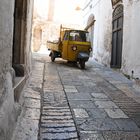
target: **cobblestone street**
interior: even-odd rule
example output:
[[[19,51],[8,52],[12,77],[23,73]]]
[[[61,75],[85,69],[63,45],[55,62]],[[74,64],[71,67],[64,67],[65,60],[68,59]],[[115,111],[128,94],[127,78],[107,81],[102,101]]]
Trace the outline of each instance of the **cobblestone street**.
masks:
[[[133,87],[133,83],[121,74],[108,68],[98,64],[92,60],[86,63],[86,69],[82,70],[78,67],[61,59],[57,59],[52,64],[51,59],[44,55],[34,54],[34,65],[31,77],[29,83],[24,90],[24,98],[25,98],[21,115],[18,120],[17,126],[15,132],[13,136],[13,140],[83,140],[140,140],[140,92]]]

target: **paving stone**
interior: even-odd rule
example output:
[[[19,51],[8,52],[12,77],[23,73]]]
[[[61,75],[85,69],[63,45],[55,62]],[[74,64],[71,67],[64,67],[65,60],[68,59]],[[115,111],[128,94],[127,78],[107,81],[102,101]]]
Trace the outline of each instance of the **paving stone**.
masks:
[[[50,103],[43,102],[42,105],[48,106],[48,108],[53,107],[67,107],[68,105],[66,100],[65,102],[59,103],[54,102]]]
[[[40,100],[30,98],[26,98],[25,103],[25,107],[31,108],[35,108],[38,109],[36,108],[40,109],[41,104],[40,106]]]
[[[123,83],[125,82],[114,80],[110,80],[109,82],[113,84],[118,84]]]
[[[105,131],[104,130],[103,135],[105,139],[106,140],[140,140],[140,132],[133,132],[119,131],[111,131],[113,132],[109,131]]]
[[[51,126],[47,127],[49,126],[45,127],[44,128],[42,131],[42,133],[61,133],[70,132],[68,133],[72,132],[76,132],[76,130],[75,126],[57,126],[49,127]]]
[[[88,93],[66,93],[69,100],[91,100],[91,95]]]
[[[72,119],[72,116],[71,115],[65,116],[67,115],[63,116],[61,115],[60,117],[60,115],[56,116],[54,116],[50,115],[52,116],[48,115],[45,115],[43,112],[42,117],[42,119],[45,120],[68,120]]]
[[[64,84],[64,88],[67,89],[76,89],[76,87],[75,86],[65,85]]]
[[[73,109],[75,117],[78,118],[85,118],[89,117],[89,116],[85,109],[81,109],[77,108],[79,109]]]
[[[140,131],[140,127],[139,129],[135,122],[130,119],[118,119],[116,120],[115,121],[115,122],[118,126],[120,130],[129,131]]]
[[[42,118],[41,123],[43,123],[46,127],[49,123],[56,124],[57,125],[58,123],[58,125],[61,124],[73,123],[74,125],[74,121],[72,119],[68,119],[64,120],[60,119],[59,120],[57,119],[55,120],[43,119]]]
[[[54,107],[43,106],[43,108],[42,106],[43,110],[50,111],[54,111],[58,112],[57,111],[64,112],[67,111],[65,112],[69,112],[69,106],[63,107],[58,107],[60,106]]]
[[[39,120],[40,118],[40,109],[30,108],[26,108],[25,110],[24,117],[28,119]]]
[[[28,87],[36,87],[41,88],[42,86],[43,85],[38,83],[40,82],[31,82],[33,83],[29,83]]]
[[[84,87],[85,86],[90,86],[88,87],[94,86],[95,87],[96,86],[96,82],[93,82],[92,80],[90,81],[82,81]]]
[[[120,91],[122,91],[129,97],[137,97],[137,95],[131,90],[129,89],[131,88],[126,87],[128,88],[124,87],[120,89],[122,90]]]
[[[65,95],[63,91],[61,92],[57,92],[51,91],[53,92],[47,92],[49,93],[45,92],[43,97],[45,101],[46,102],[50,103],[51,102],[60,102],[60,103],[64,101],[66,101],[66,99]]]
[[[69,105],[70,103],[71,108],[85,108],[83,109],[88,108],[96,108],[95,104],[91,101],[89,100],[69,100]]]
[[[138,97],[134,98],[136,97],[132,98],[138,103],[140,104],[140,97]]]
[[[53,111],[49,110],[51,111],[47,110],[46,112],[44,111],[43,110],[42,115],[53,116],[66,116],[71,115],[71,112],[68,111],[68,112],[63,111],[65,110],[61,111]]]
[[[28,119],[24,118],[21,118],[21,120],[20,118],[16,128],[15,132],[13,136],[13,140],[37,140],[38,138],[38,129],[39,131],[38,126],[39,121],[37,120]]]
[[[47,126],[46,123],[42,122],[41,122],[40,126],[43,128],[49,128],[47,129],[52,128],[60,128],[71,127],[75,127],[74,123],[71,119],[71,122],[64,122],[64,121],[57,123],[59,122],[47,122]]]
[[[101,99],[99,100],[103,99],[101,100],[107,100],[108,99],[109,100],[108,96],[103,93],[91,93],[92,96],[95,100],[98,99],[96,100]]]
[[[95,104],[100,108],[118,108],[118,107],[114,102],[110,101],[102,101],[98,100],[100,101],[95,101]]]
[[[31,92],[32,93],[38,96],[40,95],[40,92],[35,90],[32,88],[27,87],[27,88],[24,89],[24,93],[25,91],[24,95],[26,96],[26,92],[27,94],[27,98],[29,94],[30,95]],[[33,94],[31,94],[31,95],[32,95]]]
[[[39,99],[40,101],[41,98],[40,93],[32,91],[33,92],[26,92],[25,90],[24,97],[28,98]]]
[[[73,132],[69,133],[67,132],[63,132],[65,133],[43,133],[41,136],[40,140],[48,139],[49,140],[54,140],[52,139],[61,140],[68,139],[72,140],[73,139],[77,139],[77,132]]]
[[[127,118],[129,117],[125,114],[124,113],[122,110],[117,108],[118,109],[114,108],[110,108],[112,109],[105,109],[105,110],[110,118]]]
[[[119,129],[115,122],[111,119],[107,118],[99,119],[93,119],[89,118],[91,119],[83,119],[85,120],[81,119],[82,120],[78,119],[75,119],[77,126],[80,131],[82,130],[87,131],[104,131],[111,130],[109,131],[113,130],[111,131],[117,130]]]
[[[93,86],[76,86],[77,89],[79,93],[84,93],[82,92],[89,93],[98,92],[102,92],[102,91],[99,87]]]
[[[140,117],[135,117],[131,119],[136,123],[139,128],[140,128]]]
[[[93,108],[95,109],[90,108],[90,109],[87,108],[86,110],[89,115],[90,118],[96,119],[107,118],[107,113],[103,110],[105,109],[97,108]]]
[[[114,86],[110,84],[111,85],[108,85],[109,90],[110,90],[114,91],[118,89]]]
[[[83,85],[83,83],[78,81],[75,81],[71,80],[73,81],[62,80],[62,84],[65,85],[75,86],[79,86]]]
[[[59,92],[63,91],[63,87],[59,86],[61,87],[57,86],[53,86],[57,83],[55,83],[51,88],[49,84],[49,87],[47,84],[46,87],[43,88],[45,93],[47,91],[49,90],[52,91],[50,90],[55,91],[59,91],[57,92],[61,91]]]
[[[95,131],[80,131],[80,140],[104,140],[103,136],[101,136],[103,135]]]
[[[77,93],[78,92],[75,86],[68,86],[64,85],[64,89],[66,93],[69,92],[76,92]]]
[[[63,88],[62,90],[58,89],[60,90],[56,89],[49,89],[45,88],[44,87],[43,92],[53,92],[51,91],[56,92],[63,92]]]
[[[90,77],[83,75],[82,76],[78,76],[79,79],[85,81],[86,80],[90,80]]]
[[[114,100],[118,101],[123,100],[121,101],[126,100],[130,100],[132,98],[127,97],[127,96],[119,91],[120,92],[116,91],[115,91],[112,93],[113,92],[109,93],[108,91],[107,95],[110,99],[114,101]]]

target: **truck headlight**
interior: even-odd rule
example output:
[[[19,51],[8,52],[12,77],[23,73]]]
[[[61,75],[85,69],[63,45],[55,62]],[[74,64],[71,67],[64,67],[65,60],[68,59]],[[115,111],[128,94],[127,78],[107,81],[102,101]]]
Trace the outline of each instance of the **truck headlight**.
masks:
[[[89,49],[90,53],[92,50],[91,46]]]
[[[73,45],[72,48],[73,51],[76,51],[77,50],[77,46],[75,45]]]

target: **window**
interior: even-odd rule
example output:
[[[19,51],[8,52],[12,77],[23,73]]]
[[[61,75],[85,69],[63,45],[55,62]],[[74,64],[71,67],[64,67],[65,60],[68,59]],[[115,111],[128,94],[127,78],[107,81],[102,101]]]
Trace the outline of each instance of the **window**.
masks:
[[[89,40],[89,36],[88,32],[80,31],[71,31],[70,34],[70,40],[73,41],[87,42],[89,42],[90,38]]]

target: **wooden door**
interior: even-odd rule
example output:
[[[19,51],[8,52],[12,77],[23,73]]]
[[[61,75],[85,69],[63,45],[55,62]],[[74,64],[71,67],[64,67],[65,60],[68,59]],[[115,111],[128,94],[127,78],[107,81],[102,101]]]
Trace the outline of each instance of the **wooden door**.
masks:
[[[114,68],[121,68],[122,54],[122,42],[123,38],[122,40],[123,36],[123,7],[124,6],[120,5],[116,7],[113,13],[112,31],[112,47],[111,62],[111,67]]]

